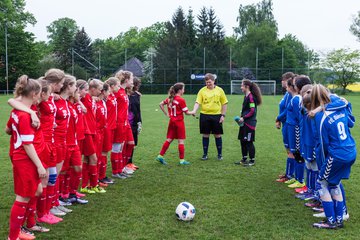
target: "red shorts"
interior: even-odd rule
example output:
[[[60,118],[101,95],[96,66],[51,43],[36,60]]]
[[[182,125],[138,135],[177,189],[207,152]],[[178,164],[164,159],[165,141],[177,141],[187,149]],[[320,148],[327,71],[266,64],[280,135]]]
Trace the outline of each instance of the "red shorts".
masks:
[[[82,161],[80,149],[79,149],[78,145],[75,145],[71,146],[67,146],[66,155],[66,156],[62,169],[62,171],[67,171],[72,166],[80,166],[82,165]]]
[[[111,129],[106,128],[104,132],[103,148],[102,150],[103,152],[107,152],[111,151],[112,148],[113,138],[115,130],[116,129],[111,130]]]
[[[41,181],[38,174],[37,168],[30,158],[27,159],[12,161],[13,167],[14,186],[14,190],[15,194],[25,198],[32,197],[34,197],[37,190],[38,186]]]
[[[66,142],[58,142],[60,143],[55,143],[56,153],[56,162],[57,164],[60,163],[65,160],[66,152]]]
[[[45,142],[45,147],[47,155],[45,158],[48,160],[45,160],[46,164],[48,168],[51,167],[55,167],[57,162],[56,149],[54,143],[49,142]]]
[[[38,153],[38,156],[44,168],[46,169],[50,166],[48,166],[49,162],[48,164],[49,160],[49,157],[48,157],[50,153],[49,154],[49,150],[46,144],[45,145],[45,146],[43,150],[39,155]]]
[[[134,141],[133,135],[132,133],[131,126],[129,125],[125,126],[119,126],[115,129],[114,138],[114,143],[120,143],[125,142]]]
[[[186,139],[185,126],[185,125],[184,121],[169,121],[168,129],[167,134],[167,138],[170,139]]]
[[[97,130],[96,133],[97,142],[96,149],[97,156],[101,156],[101,154],[103,150],[103,146],[104,138],[105,129],[100,129],[102,130]]]
[[[96,154],[96,146],[97,142],[96,139],[96,135],[94,134],[85,134],[85,137],[83,145],[84,145],[83,150],[84,157],[85,156],[90,156],[94,154]]]
[[[81,154],[83,154],[83,151],[84,139],[80,139],[82,140],[77,140],[78,146]]]

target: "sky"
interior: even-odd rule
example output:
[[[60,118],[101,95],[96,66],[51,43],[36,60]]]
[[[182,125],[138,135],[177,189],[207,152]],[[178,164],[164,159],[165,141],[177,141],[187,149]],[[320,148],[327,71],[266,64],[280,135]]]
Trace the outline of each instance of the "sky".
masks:
[[[132,0],[128,1],[116,0],[104,0],[100,1],[90,0],[27,0],[25,9],[33,14],[38,22],[35,26],[28,26],[27,30],[34,33],[37,40],[47,41],[47,34],[46,27],[59,18],[68,17],[74,19],[80,27],[84,27],[91,39],[115,37],[122,32],[126,32],[131,27],[145,28],[157,22],[170,21],[177,8],[181,6],[185,12],[191,7],[195,16],[199,14],[201,7],[213,8],[218,18],[223,25],[227,36],[232,36],[233,28],[237,26],[238,11],[240,4],[245,5],[261,2],[258,0],[159,0]],[[273,0],[273,13],[278,25],[279,34],[280,38],[289,33],[293,34],[309,48],[319,52],[324,52],[341,48],[360,49],[360,42],[350,33],[349,28],[353,19],[360,10],[360,0]]]

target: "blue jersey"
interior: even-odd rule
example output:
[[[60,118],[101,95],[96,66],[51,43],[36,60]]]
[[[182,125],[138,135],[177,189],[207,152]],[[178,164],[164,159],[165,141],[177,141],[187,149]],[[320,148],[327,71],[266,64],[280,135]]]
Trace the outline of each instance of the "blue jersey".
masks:
[[[322,155],[326,158],[331,157],[339,161],[348,162],[355,160],[356,156],[356,147],[355,142],[350,133],[349,128],[351,124],[353,118],[349,114],[348,104],[340,99],[331,99],[335,100],[326,105],[325,110],[316,114],[315,118],[316,124],[319,128],[319,136],[321,144],[322,150]]]
[[[290,102],[292,98],[292,95],[287,92],[286,92],[282,99],[281,100],[279,104],[279,115],[277,116],[277,120],[282,122],[283,123],[287,122],[286,121],[287,107]]]
[[[315,144],[314,137],[315,139],[314,133],[312,129],[312,123],[313,119],[309,117],[307,112],[305,108],[303,108],[302,113],[302,140],[305,146],[314,147],[315,145]]]
[[[294,96],[293,96],[290,102],[287,107],[286,114],[286,123],[296,126],[301,126],[302,118],[301,114],[302,104],[302,98],[300,95],[296,95]]]

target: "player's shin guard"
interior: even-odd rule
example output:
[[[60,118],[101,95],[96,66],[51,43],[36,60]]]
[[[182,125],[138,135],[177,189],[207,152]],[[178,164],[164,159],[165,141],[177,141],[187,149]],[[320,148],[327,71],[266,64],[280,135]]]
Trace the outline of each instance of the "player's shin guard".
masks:
[[[59,182],[59,190],[60,194],[63,194],[65,191],[65,186],[66,188],[65,184],[66,178],[65,173],[60,173],[59,176],[59,180],[58,178]]]
[[[117,174],[118,172],[118,168],[117,170],[119,159],[119,153],[111,152],[110,156],[112,169],[112,174]]]
[[[76,194],[78,187],[79,187],[82,176],[82,172],[80,171],[77,172],[73,167],[71,170],[70,191],[71,194]]]
[[[296,167],[295,172],[295,176],[296,180],[300,182],[301,183],[305,182],[304,181],[304,164],[305,166],[304,162],[296,162],[295,169]]]
[[[36,206],[37,210],[36,210],[38,218],[40,218],[44,216],[47,212],[46,211],[46,207],[47,191],[47,187],[43,187],[43,190],[41,194],[38,198],[38,201]]]
[[[104,179],[106,177],[107,161],[107,156],[100,156],[99,158],[100,166],[98,170],[99,179]]]
[[[92,187],[92,188],[97,186],[98,184],[98,178],[97,169],[97,165],[89,165],[88,168],[89,168],[89,172],[90,176],[89,175],[90,181],[90,187]]]
[[[162,146],[161,150],[159,154],[162,156],[164,156],[166,152],[170,145],[171,144],[167,141],[165,141]]]
[[[65,177],[64,186],[62,194],[64,198],[67,198],[69,194],[70,190],[71,172],[70,174],[71,169],[68,169],[66,172]]]
[[[125,160],[125,166],[129,163],[129,159],[131,158],[134,148],[135,145],[133,144],[126,144],[125,155],[126,155]]]
[[[88,163],[84,162],[83,161],[82,168],[82,186],[81,184],[82,188],[83,188],[87,187],[89,180],[89,172],[88,165],[89,167]]]
[[[23,221],[25,217],[26,210],[28,203],[18,202],[20,201],[15,201],[11,209],[10,215],[10,219],[9,230],[10,228],[8,239],[13,240],[19,239],[18,238]]]
[[[178,147],[179,155],[179,159],[184,159],[185,152],[185,148],[184,144],[179,144]]]
[[[327,219],[330,223],[335,223],[335,216],[334,205],[333,201],[322,201],[323,206],[325,214],[325,215]]]
[[[203,150],[203,154],[206,155],[208,154],[209,138],[210,137],[204,137],[202,138]]]
[[[29,228],[33,227],[36,223],[35,217],[36,211],[36,206],[38,199],[39,198],[35,196],[35,197],[30,198],[30,202],[29,200],[26,210],[24,221],[26,220],[27,224],[28,229]]]
[[[222,137],[217,137],[219,138],[215,138],[216,147],[217,149],[218,155],[222,155]]]

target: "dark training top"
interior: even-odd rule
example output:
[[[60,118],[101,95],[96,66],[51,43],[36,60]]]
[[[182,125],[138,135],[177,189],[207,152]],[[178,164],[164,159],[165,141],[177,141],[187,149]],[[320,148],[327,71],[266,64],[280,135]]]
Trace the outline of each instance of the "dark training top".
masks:
[[[141,95],[137,92],[133,92],[129,97],[129,121],[132,126],[138,125],[137,124],[138,122],[142,122],[141,118],[140,103],[140,99]]]
[[[244,118],[244,124],[250,128],[251,129],[255,130],[257,121],[256,117],[257,113],[257,101],[255,97],[250,92],[248,96],[244,96],[244,99],[242,107],[241,117]]]

